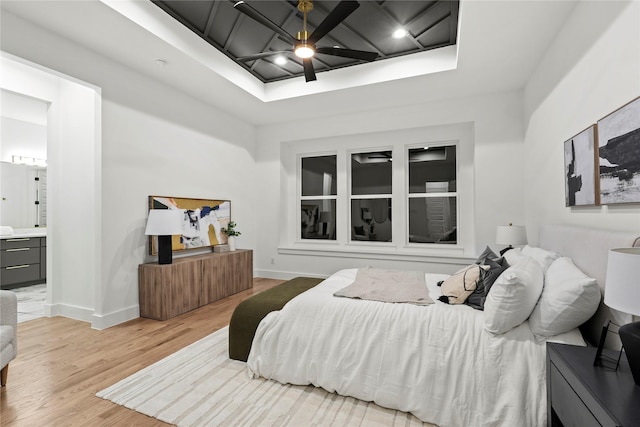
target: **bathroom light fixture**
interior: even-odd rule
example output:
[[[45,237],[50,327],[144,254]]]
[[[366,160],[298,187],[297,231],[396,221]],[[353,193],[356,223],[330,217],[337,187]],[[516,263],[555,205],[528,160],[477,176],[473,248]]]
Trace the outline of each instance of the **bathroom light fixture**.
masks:
[[[32,157],[12,155],[12,163],[16,164],[20,164],[34,166],[39,166],[46,167],[47,165],[46,159],[41,159]]]

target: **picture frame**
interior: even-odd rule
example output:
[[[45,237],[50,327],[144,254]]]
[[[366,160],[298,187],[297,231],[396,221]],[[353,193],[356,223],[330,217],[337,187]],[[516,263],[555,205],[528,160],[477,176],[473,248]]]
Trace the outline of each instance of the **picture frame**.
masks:
[[[597,125],[598,139],[599,173],[600,201],[602,205],[629,203],[640,203],[640,96],[633,100],[598,121]]]
[[[618,369],[620,360],[621,359],[622,347],[618,353],[618,357],[615,359],[610,356],[603,353],[604,347],[611,322],[612,321],[607,320],[603,325],[594,360],[593,366],[598,366],[616,371]]]
[[[600,202],[597,138],[596,125],[593,125],[564,142],[565,199],[565,205],[569,207],[598,205]]]
[[[179,209],[184,211],[184,217],[182,225],[183,234],[172,236],[172,251],[180,251],[206,248],[227,243],[227,235],[221,231],[227,227],[231,219],[231,202],[227,200],[174,197],[164,196],[148,196],[149,210],[156,209]],[[149,255],[157,255],[157,236],[149,236]]]

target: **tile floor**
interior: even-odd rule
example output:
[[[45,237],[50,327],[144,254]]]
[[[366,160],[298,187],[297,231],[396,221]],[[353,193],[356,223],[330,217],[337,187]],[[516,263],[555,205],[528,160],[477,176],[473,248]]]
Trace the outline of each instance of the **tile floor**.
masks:
[[[18,323],[19,323],[45,316],[44,311],[44,306],[46,298],[46,284],[41,284],[20,288],[10,289],[17,294],[18,304]]]

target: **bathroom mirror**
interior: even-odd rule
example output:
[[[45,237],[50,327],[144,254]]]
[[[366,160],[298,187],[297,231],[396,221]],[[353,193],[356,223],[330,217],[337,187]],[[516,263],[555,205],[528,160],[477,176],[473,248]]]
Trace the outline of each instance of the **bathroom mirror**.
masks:
[[[47,178],[46,167],[0,162],[0,225],[18,228],[46,227],[46,184]]]

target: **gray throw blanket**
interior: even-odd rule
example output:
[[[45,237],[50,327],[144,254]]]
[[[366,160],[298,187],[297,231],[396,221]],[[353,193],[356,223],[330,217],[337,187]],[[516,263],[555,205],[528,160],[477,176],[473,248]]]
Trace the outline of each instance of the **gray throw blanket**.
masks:
[[[415,271],[385,270],[368,267],[358,270],[355,281],[350,285],[332,294],[337,297],[344,297],[394,303],[409,303],[419,305],[428,305],[434,302],[429,296],[424,273]]]

